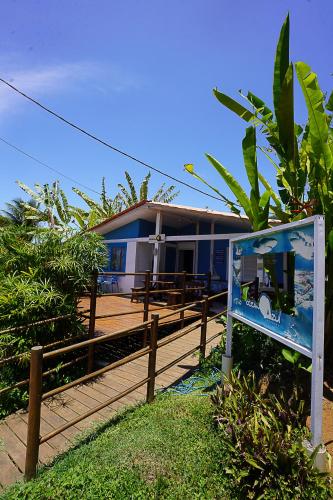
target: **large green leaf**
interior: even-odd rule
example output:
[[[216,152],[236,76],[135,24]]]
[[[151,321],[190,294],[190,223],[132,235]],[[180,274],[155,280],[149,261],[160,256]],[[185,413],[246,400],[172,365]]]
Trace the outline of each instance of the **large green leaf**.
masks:
[[[125,171],[125,175],[128,185],[130,189],[131,199],[131,205],[136,204],[138,201],[136,190],[132,179],[130,175],[127,171]],[[148,185],[148,181],[150,177],[150,171],[142,183],[145,183],[145,181]]]
[[[327,116],[324,107],[324,96],[319,86],[317,76],[308,65],[302,62],[298,62],[295,66],[298,79],[301,86],[306,103],[309,115],[309,132],[311,144],[313,152],[323,168],[323,174],[328,177],[333,166],[333,159],[332,152],[328,143],[328,127]]]
[[[249,91],[247,95],[247,100],[253,105],[257,112],[261,114],[263,122],[265,122],[273,117],[273,112],[266,105],[263,100],[262,100],[254,94],[253,93]]]
[[[240,215],[240,211],[237,207],[235,203],[234,203],[226,197],[215,187],[210,184],[203,178],[194,171],[194,165],[192,164],[185,164],[184,166],[185,170],[198,180],[214,191],[221,199],[230,209],[234,214]]]
[[[255,119],[256,118],[254,114],[246,108],[244,107],[236,101],[225,94],[220,92],[216,89],[214,89],[213,92],[215,96],[219,101],[222,104],[229,109],[235,113],[243,119],[248,122]]]
[[[330,96],[326,104],[326,109],[332,112],[333,112],[333,91],[330,95]]]
[[[72,189],[76,194],[82,198],[89,207],[90,209],[95,210],[101,214],[103,213],[103,211],[100,205],[89,197],[88,195],[77,188],[73,187]]]
[[[207,158],[224,180],[240,204],[243,208],[245,213],[252,222],[253,218],[253,214],[250,200],[243,189],[233,176],[229,173],[227,169],[220,163],[215,158],[208,154],[205,154]]]
[[[244,161],[245,166],[250,185],[257,199],[259,199],[259,192],[258,173],[257,166],[256,143],[256,133],[255,128],[252,126],[246,129],[246,134],[242,142],[242,145]]]
[[[289,18],[289,14],[288,14],[282,26],[277,46],[274,67],[273,92],[273,96],[275,112],[277,114],[279,109],[280,97],[282,87],[285,76],[289,66],[289,33],[290,27]]]
[[[294,112],[293,78],[293,66],[291,62],[289,66],[282,84],[281,89],[279,102],[276,114],[277,121],[279,132],[279,136],[285,155],[286,159],[285,163],[289,170],[287,173],[288,175],[290,171],[294,173],[296,169],[295,159],[296,155],[295,150],[295,139]]]

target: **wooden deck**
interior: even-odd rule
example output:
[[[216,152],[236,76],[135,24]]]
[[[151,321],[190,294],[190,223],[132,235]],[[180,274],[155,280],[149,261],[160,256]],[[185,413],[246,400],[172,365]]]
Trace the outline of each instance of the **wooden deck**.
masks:
[[[41,434],[42,436],[95,407],[147,377],[148,355],[119,367],[90,383],[69,389],[53,399],[46,400],[42,405]],[[27,420],[27,411],[19,411],[0,422],[0,489],[23,478],[26,448]],[[45,464],[51,461],[55,456],[68,449],[77,439],[81,432],[89,427],[94,423],[108,419],[119,409],[136,403],[145,399],[146,391],[145,385],[122,399],[68,429],[40,446],[40,464]],[[189,334],[157,350],[157,369],[163,367],[189,350],[199,344],[200,334],[200,327]],[[156,389],[162,389],[174,384],[189,373],[189,371],[198,366],[198,356],[190,355],[156,378]],[[97,329],[110,333],[110,327],[115,330],[128,327],[128,322],[139,323],[143,318],[138,311],[138,317],[134,314],[120,319],[98,320]],[[207,338],[221,331],[221,326],[212,320],[207,326]],[[99,299],[98,306],[98,314],[105,314],[105,308],[109,307],[109,300]],[[142,304],[131,304],[128,300],[128,305],[142,309]],[[219,337],[211,342],[210,346],[218,345]],[[125,307],[124,299],[117,299]],[[211,349],[207,345],[207,353]]]
[[[96,320],[96,324],[95,328],[96,334],[107,334],[112,332],[129,328],[143,322],[143,302],[131,302],[128,298],[113,296],[102,296],[97,298],[96,311],[96,315],[115,314],[120,314],[137,311],[137,313],[126,315],[117,316],[109,318],[103,318]],[[171,313],[172,309],[166,306],[164,307],[159,305],[149,304],[149,319],[151,319],[151,314],[155,312],[161,316]],[[175,314],[167,318],[160,320],[160,324],[172,323],[179,320],[179,313],[175,313]],[[80,307],[87,310],[89,307],[89,298],[83,298],[80,303]],[[184,314],[185,319],[189,319],[197,313],[187,310]]]

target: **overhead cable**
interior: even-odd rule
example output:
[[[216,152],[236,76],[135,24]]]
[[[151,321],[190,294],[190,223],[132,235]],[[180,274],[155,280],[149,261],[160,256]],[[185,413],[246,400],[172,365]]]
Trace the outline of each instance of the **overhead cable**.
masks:
[[[45,111],[63,122],[73,128],[99,143],[127,158],[132,160],[141,165],[164,176],[197,192],[216,200],[221,201],[221,198],[208,193],[163,171],[155,167],[148,163],[143,161],[124,151],[123,151],[107,142],[72,122],[56,112],[47,107],[40,102],[25,93],[4,79],[0,77],[0,82],[6,85],[19,94]]]

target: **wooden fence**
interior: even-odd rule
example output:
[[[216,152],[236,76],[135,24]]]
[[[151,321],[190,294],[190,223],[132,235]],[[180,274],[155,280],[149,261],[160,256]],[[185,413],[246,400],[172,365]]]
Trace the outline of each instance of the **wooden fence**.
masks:
[[[89,320],[87,333],[65,338],[43,346],[35,346],[29,351],[0,360],[0,365],[30,358],[30,373],[28,378],[0,390],[0,395],[29,384],[29,400],[28,427],[25,470],[25,478],[29,480],[35,476],[38,460],[39,446],[43,443],[84,419],[124,397],[147,383],[147,394],[146,399],[149,404],[154,399],[155,378],[194,352],[200,350],[201,356],[205,357],[206,345],[223,332],[217,334],[207,340],[207,323],[219,317],[226,311],[222,311],[208,318],[209,302],[227,295],[226,291],[211,296],[205,295],[199,300],[186,302],[186,293],[195,291],[210,292],[210,274],[168,273],[153,273],[147,271],[143,273],[99,273],[104,276],[111,275],[137,275],[144,276],[144,287],[139,293],[143,298],[142,321],[129,328],[95,338],[95,324],[98,319],[137,313],[138,311],[97,315],[96,310],[97,299],[99,295],[98,286],[98,273],[93,274],[90,291],[90,308],[77,313],[82,319]],[[70,388],[88,381],[111,370],[147,355],[148,353],[147,377],[126,390],[44,436],[40,437],[40,425],[41,403],[46,399],[61,393]],[[94,353],[96,345],[143,332],[143,348],[94,372]],[[199,327],[201,331],[200,344],[162,368],[156,371],[156,355],[158,349],[192,332]],[[87,374],[43,394],[43,378],[77,363],[88,357]],[[156,313],[157,310],[165,310],[166,306],[155,308],[150,321],[149,316],[150,299],[153,295],[176,291],[181,293],[181,304],[167,307],[172,311],[162,316]],[[169,289],[151,289],[150,283],[153,276],[176,276],[180,282],[180,286]],[[169,318],[179,313],[179,319],[170,321],[173,323],[180,322],[181,330],[158,341],[159,328],[167,326],[168,322],[160,324],[160,320]],[[51,369],[45,369],[48,361],[82,349],[87,349],[87,353]],[[0,331],[0,333],[11,333],[69,318],[70,314]],[[192,325],[184,330],[185,312],[195,307],[200,308],[197,314],[190,315],[189,320],[200,320],[199,324]],[[206,281],[201,287],[187,287],[188,280],[195,277]],[[101,294],[105,296],[132,296],[130,291]],[[79,342],[65,347],[58,347],[62,344],[75,341]],[[86,337],[87,340],[77,341]]]
[[[205,296],[200,300],[195,301],[190,304],[176,310],[179,314],[200,304],[200,323],[178,331],[158,341],[158,334],[160,326],[160,320],[175,314],[175,311],[162,316],[157,313],[152,313],[152,319],[138,324],[130,328],[80,342],[76,344],[45,353],[42,346],[33,347],[31,351],[29,397],[29,407],[25,475],[26,480],[33,478],[36,474],[38,460],[39,446],[55,436],[86,418],[126,396],[147,383],[147,389],[146,400],[149,404],[154,398],[156,377],[196,351],[200,351],[202,358],[205,357],[206,345],[220,335],[222,331],[207,339],[207,324],[222,315],[226,310],[220,312],[212,316],[208,317],[209,302],[228,293],[222,292],[211,297]],[[90,381],[94,378],[146,355],[148,355],[147,376],[129,388],[52,431],[41,437],[40,432],[41,405],[44,400],[57,395],[77,385]],[[87,374],[68,383],[44,393],[42,392],[43,366],[46,361],[80,349],[87,348],[92,352],[96,345],[112,340],[125,337],[147,327],[150,333],[148,345],[122,359]],[[179,357],[156,371],[156,358],[158,349],[190,333],[200,326],[200,343],[196,346]]]

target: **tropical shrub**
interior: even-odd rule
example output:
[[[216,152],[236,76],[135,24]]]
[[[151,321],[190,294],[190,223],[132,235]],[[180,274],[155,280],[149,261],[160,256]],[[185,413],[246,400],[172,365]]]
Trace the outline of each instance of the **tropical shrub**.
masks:
[[[58,340],[80,334],[84,331],[82,320],[76,315],[79,298],[90,284],[92,272],[100,269],[105,262],[106,250],[98,235],[89,233],[84,235],[58,231],[53,229],[35,229],[31,232],[21,228],[7,228],[0,229],[0,360],[28,352],[33,345],[45,345]],[[11,385],[28,377],[28,355],[12,363],[1,366],[0,375],[0,389]],[[0,415],[19,406],[26,401],[26,386],[5,395],[1,395]],[[14,332],[10,329],[63,315],[70,315],[60,321],[24,328]]]
[[[232,375],[226,388],[218,390],[217,395],[212,398],[215,405],[215,420],[221,432],[222,445],[229,450],[221,464],[222,471],[230,477],[231,497],[237,499],[310,499],[314,498],[323,499],[331,498],[332,491],[327,476],[312,468],[316,453],[309,457],[301,443],[308,437],[308,432],[304,425],[305,421],[304,402],[295,397],[287,400],[283,396],[267,395],[252,372],[245,376]]]

